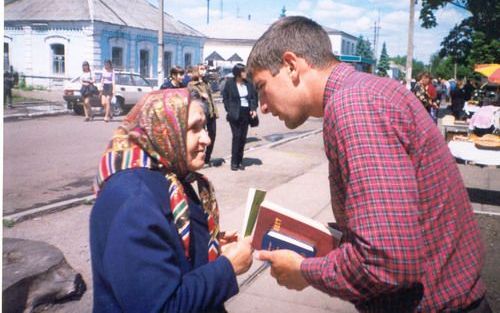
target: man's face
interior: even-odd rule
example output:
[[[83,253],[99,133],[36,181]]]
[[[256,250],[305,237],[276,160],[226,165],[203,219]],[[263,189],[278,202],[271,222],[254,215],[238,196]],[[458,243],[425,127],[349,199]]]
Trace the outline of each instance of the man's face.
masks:
[[[272,76],[269,70],[256,70],[253,74],[253,80],[259,94],[259,99],[261,106],[261,111],[265,114],[270,112],[273,116],[277,116],[281,121],[282,119],[288,128],[293,129],[303,124],[308,117],[306,103],[299,92],[300,82],[294,83],[291,77],[288,67],[282,67],[276,76]]]

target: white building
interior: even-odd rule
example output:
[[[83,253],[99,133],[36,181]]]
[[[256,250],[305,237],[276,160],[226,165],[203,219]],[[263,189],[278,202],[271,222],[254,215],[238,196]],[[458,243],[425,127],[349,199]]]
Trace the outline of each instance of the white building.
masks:
[[[226,61],[236,53],[243,60],[242,63],[246,62],[253,46],[256,41],[267,29],[271,25],[259,24],[251,20],[241,19],[224,19],[217,20],[199,30],[208,36],[205,42],[203,59],[207,61],[207,57],[216,53],[222,57],[225,61],[214,61],[213,66],[232,67],[235,62]],[[356,55],[357,37],[335,29],[324,27],[327,32],[332,44],[332,52],[342,61],[355,64],[356,69],[371,72],[374,61],[370,59],[362,58]]]
[[[7,0],[4,7],[4,66],[12,65],[15,70],[25,77],[27,85],[39,85],[47,87],[62,86],[64,80],[81,74],[81,65],[84,60],[88,61],[94,69],[102,67],[105,60],[110,59],[116,68],[128,71],[140,73],[144,76],[153,79],[157,77],[159,9],[145,0],[108,0],[104,1],[90,0]],[[186,66],[201,63],[205,36],[196,30],[164,13],[164,70],[166,74],[173,65]]]
[[[257,23],[252,20],[237,18],[228,18],[216,20],[207,25],[198,29],[207,36],[205,42],[203,60],[209,61],[207,58],[215,52],[225,60],[214,61],[211,66],[230,67],[239,62],[246,64],[247,60],[252,48],[256,41],[265,31],[270,26]],[[230,61],[229,59],[236,54],[242,61]]]

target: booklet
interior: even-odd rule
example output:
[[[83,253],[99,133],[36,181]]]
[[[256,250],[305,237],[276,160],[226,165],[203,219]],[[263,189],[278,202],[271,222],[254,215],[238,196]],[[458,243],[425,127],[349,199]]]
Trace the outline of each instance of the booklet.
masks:
[[[325,225],[308,217],[280,206],[269,201],[264,201],[260,206],[256,223],[252,244],[253,248],[259,250],[266,250],[287,249],[292,250],[306,257],[316,257],[323,256],[339,246],[342,235],[341,231],[333,227],[334,224]]]
[[[252,234],[255,224],[261,203],[263,202],[267,191],[254,188],[250,188],[248,194],[247,200],[241,233],[243,237],[249,236]]]

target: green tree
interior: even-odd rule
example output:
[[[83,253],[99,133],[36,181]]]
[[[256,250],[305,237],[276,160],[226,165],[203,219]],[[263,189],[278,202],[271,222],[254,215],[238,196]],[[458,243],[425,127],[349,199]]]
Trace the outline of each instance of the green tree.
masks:
[[[483,63],[500,62],[500,56],[499,42],[500,34],[500,1],[496,0],[422,0],[422,8],[420,12],[420,19],[424,28],[431,28],[437,26],[437,20],[434,14],[436,11],[448,5],[453,5],[468,11],[472,15],[463,20],[455,26],[441,44],[442,48],[439,55],[443,58],[448,56],[454,62],[461,64],[468,65],[472,71],[473,64]]]
[[[364,39],[362,35],[361,34],[358,38],[356,48],[356,55],[366,58],[368,58],[372,59],[373,57],[373,55],[370,42],[369,41]]]
[[[380,76],[388,76],[387,72],[389,69],[389,57],[387,53],[386,44],[384,41],[381,54],[378,62],[377,69],[377,74]]]
[[[417,75],[425,70],[426,70],[426,68],[423,62],[415,59],[413,59],[412,72],[412,78],[416,78]],[[395,57],[391,57],[390,60],[396,64],[404,66],[406,66],[406,56],[397,56]]]
[[[431,56],[430,71],[433,77],[438,78],[442,78],[449,79],[454,77],[454,71],[455,63],[452,58],[448,57],[443,57],[445,58],[440,57],[438,53]],[[461,65],[457,65],[457,77],[471,77],[475,75],[468,66],[459,64]]]

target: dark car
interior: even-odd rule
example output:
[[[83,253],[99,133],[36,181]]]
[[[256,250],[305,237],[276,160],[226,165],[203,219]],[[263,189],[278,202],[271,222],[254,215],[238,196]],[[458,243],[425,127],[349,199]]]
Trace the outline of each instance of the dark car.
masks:
[[[129,111],[143,95],[152,91],[153,87],[148,80],[138,74],[127,72],[115,72],[114,76],[115,86],[114,95],[112,99],[112,113],[116,116],[121,115]],[[81,85],[80,82],[80,77],[76,77],[69,82],[65,84],[63,99],[67,102],[68,109],[72,110],[79,115],[84,115],[83,104],[80,92]],[[91,97],[90,101],[91,107],[102,107],[99,94]],[[95,82],[101,81],[102,71],[93,71]],[[101,86],[98,82],[96,86],[101,90]]]

